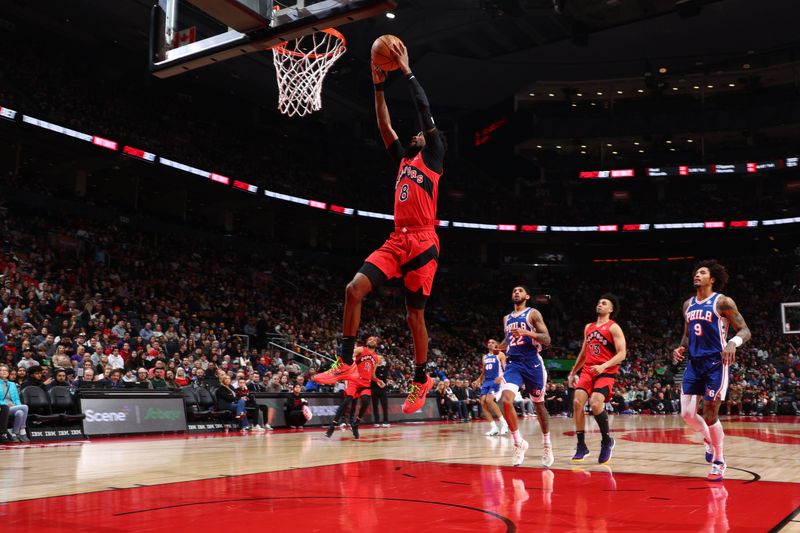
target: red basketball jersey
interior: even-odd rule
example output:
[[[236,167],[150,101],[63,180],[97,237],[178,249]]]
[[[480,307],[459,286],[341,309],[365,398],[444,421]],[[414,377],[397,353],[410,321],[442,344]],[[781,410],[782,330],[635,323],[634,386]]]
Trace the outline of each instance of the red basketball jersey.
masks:
[[[610,330],[611,326],[616,323],[612,320],[608,320],[607,322],[598,327],[595,323],[590,324],[586,332],[586,356],[584,368],[605,363],[616,355],[616,350]],[[606,369],[605,373],[616,374],[619,370],[619,365]]]
[[[359,378],[362,383],[366,382],[368,387],[373,374],[377,361],[377,355],[364,345],[361,352],[357,357],[355,361],[359,374]]]
[[[401,159],[395,189],[394,218],[396,227],[435,226],[439,179],[441,175],[428,168],[423,160],[421,151],[413,157]]]

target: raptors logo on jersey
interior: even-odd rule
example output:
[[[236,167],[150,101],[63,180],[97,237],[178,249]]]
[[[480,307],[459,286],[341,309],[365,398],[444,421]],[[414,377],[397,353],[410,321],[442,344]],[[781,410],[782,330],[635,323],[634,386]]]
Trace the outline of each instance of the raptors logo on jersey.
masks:
[[[396,227],[414,227],[435,225],[439,181],[441,175],[428,168],[423,159],[421,151],[414,156],[401,160],[395,187],[394,215]]]
[[[615,356],[617,352],[610,329],[615,322],[613,320],[609,320],[599,326],[595,323],[590,324],[585,337],[586,349],[586,359],[584,364],[584,368],[602,364],[608,361]],[[605,374],[616,374],[619,370],[618,365],[605,370]]]

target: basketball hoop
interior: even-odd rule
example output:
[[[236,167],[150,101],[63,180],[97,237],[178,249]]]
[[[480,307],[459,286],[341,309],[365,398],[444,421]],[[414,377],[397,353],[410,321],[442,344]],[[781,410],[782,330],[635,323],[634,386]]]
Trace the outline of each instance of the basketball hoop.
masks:
[[[321,109],[321,93],[323,81],[328,71],[335,62],[346,50],[346,41],[343,35],[335,29],[325,29],[314,33],[276,45],[272,49],[279,91],[278,108],[280,112],[289,116],[302,116]]]

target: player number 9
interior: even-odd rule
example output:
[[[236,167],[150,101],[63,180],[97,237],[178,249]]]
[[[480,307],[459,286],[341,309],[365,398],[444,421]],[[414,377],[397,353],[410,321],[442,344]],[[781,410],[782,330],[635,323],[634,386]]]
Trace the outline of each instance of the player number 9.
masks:
[[[695,323],[693,327],[694,327],[694,334],[697,336],[702,336],[703,334],[702,327],[700,323]]]

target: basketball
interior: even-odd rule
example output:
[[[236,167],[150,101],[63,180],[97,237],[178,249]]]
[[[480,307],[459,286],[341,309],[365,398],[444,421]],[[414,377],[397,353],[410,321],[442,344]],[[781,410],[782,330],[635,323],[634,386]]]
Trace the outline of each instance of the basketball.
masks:
[[[401,42],[399,38],[393,35],[387,34],[381,36],[374,41],[371,50],[371,57],[372,63],[387,72],[395,70],[400,67],[391,49],[391,45],[396,42]]]

